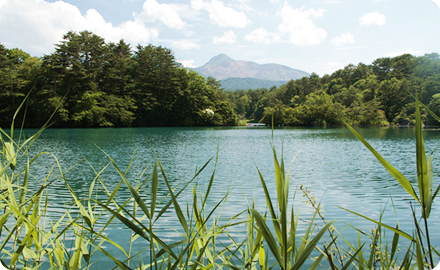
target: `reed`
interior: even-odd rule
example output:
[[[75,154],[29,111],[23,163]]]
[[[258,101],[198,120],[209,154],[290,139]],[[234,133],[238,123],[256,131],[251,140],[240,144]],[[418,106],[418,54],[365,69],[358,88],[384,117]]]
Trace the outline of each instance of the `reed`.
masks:
[[[436,197],[440,189],[440,184],[434,192],[433,189],[433,172],[432,168],[433,158],[432,152],[429,158],[427,157],[424,145],[423,134],[423,124],[421,118],[421,112],[420,107],[424,107],[435,119],[440,120],[435,114],[430,111],[427,107],[420,103],[416,92],[414,97],[415,99],[415,129],[416,151],[416,162],[418,190],[418,195],[415,189],[407,178],[395,168],[387,161],[364,139],[350,126],[347,123],[346,125],[350,130],[371,152],[383,166],[398,182],[403,189],[419,204],[421,211],[421,218],[424,223],[424,233],[418,222],[411,204],[411,211],[414,217],[414,221],[416,226],[416,230],[413,234],[400,230],[398,224],[394,227],[389,225],[383,224],[380,219],[376,220],[369,218],[354,212],[347,209],[346,210],[356,215],[371,221],[377,224],[379,232],[382,227],[394,232],[394,238],[390,256],[393,258],[397,243],[400,236],[404,237],[411,241],[416,250],[415,255],[418,269],[424,269],[425,266],[429,268],[434,268],[434,263],[433,261],[434,253],[439,256],[439,252],[431,245],[428,226],[428,219],[431,213],[432,203]],[[409,265],[406,261],[411,260],[408,252],[402,265],[403,269],[408,269]],[[389,269],[390,265],[384,265],[385,269]],[[425,245],[422,243],[425,241]]]
[[[289,199],[296,196],[290,194],[290,174],[284,163],[283,155],[279,156],[272,140],[272,148],[274,175],[273,180],[276,184],[276,194],[270,192],[267,186],[268,181],[256,167],[256,175],[259,179],[265,195],[267,211],[262,212],[255,208],[255,201],[243,207],[243,211],[232,217],[222,217],[222,211],[227,202],[229,190],[217,201],[213,202],[210,195],[215,182],[218,155],[213,157],[195,171],[194,175],[173,186],[158,158],[150,164],[146,164],[139,178],[133,179],[130,172],[135,153],[124,172],[112,157],[99,148],[108,158],[107,165],[99,169],[94,168],[85,158],[82,162],[88,163],[94,172],[87,197],[79,198],[66,177],[66,173],[74,167],[63,170],[57,158],[49,153],[43,152],[31,157],[28,150],[45,127],[29,138],[14,135],[14,122],[18,112],[14,117],[10,132],[0,129],[0,138],[2,145],[0,168],[1,191],[0,196],[0,262],[9,269],[99,269],[99,258],[105,256],[115,264],[114,269],[247,269],[300,269],[305,267],[307,262],[308,269],[425,269],[433,266],[434,255],[440,255],[430,242],[428,225],[432,204],[440,189],[433,190],[432,153],[428,159],[424,148],[420,107],[420,103],[416,98],[416,126],[418,193],[408,180],[391,165],[352,128],[347,126],[411,196],[421,209],[421,218],[416,218],[415,209],[411,211],[417,229],[413,232],[405,232],[397,224],[393,226],[382,223],[382,211],[378,221],[345,208],[345,210],[370,221],[377,226],[370,232],[363,231],[350,224],[344,228],[351,227],[357,231],[357,241],[351,242],[344,237],[344,230],[338,231],[335,220],[327,220],[321,211],[322,207],[304,187],[300,189],[315,212],[310,216],[304,233],[299,233],[299,211]],[[56,216],[49,210],[51,203],[49,188],[56,181],[62,181],[71,195],[63,207],[67,210],[62,216]],[[170,242],[164,238],[156,224],[171,208],[180,226],[173,228],[181,237]],[[131,230],[129,246],[122,246],[105,234],[116,223]],[[44,179],[35,179],[32,174],[32,168],[40,158],[50,158],[53,162]],[[104,183],[102,174],[109,169],[113,169],[121,180],[111,191]],[[240,240],[234,239],[228,231],[242,225],[246,227],[247,237]],[[215,166],[204,188],[198,184],[199,178],[205,175],[208,165]],[[131,196],[123,200],[118,199],[121,188],[126,188]],[[167,195],[159,199],[158,190],[162,187],[167,190]],[[106,199],[95,199],[98,191],[106,193]],[[401,247],[402,239],[409,239],[409,246]],[[149,198],[140,195],[149,186]],[[133,246],[135,242],[142,247],[134,253]],[[183,194],[191,194],[188,201],[181,198]],[[35,188],[29,184],[38,182],[39,186]],[[123,257],[114,253],[109,250],[117,250]],[[103,248],[110,245],[112,249]]]

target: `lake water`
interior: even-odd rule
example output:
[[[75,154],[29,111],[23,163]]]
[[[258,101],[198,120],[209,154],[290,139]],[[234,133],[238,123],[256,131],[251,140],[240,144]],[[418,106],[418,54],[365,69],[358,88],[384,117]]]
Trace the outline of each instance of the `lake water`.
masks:
[[[274,200],[276,196],[272,148],[272,129],[264,127],[225,127],[221,128],[134,128],[112,129],[51,129],[44,131],[32,148],[33,153],[44,151],[52,152],[61,163],[64,170],[85,158],[98,171],[110,162],[103,151],[113,158],[123,172],[134,156],[128,175],[129,180],[135,185],[145,167],[155,162],[153,150],[164,167],[166,174],[172,185],[190,180],[196,169],[204,165],[213,156],[215,160],[218,145],[218,162],[211,197],[213,205],[229,192],[221,217],[230,217],[246,209],[255,197],[256,209],[263,213],[267,210],[266,203],[257,170],[260,169]],[[393,201],[401,228],[411,234],[413,229],[413,221],[409,207],[410,197],[362,144],[345,128],[278,128],[273,131],[273,141],[279,155],[283,152],[286,168],[290,169],[290,195],[297,194],[294,201],[295,211],[300,210],[302,220],[309,221],[314,210],[305,203],[299,188],[303,184],[323,205],[323,213],[327,220],[338,219],[337,228],[345,228],[345,222],[368,232],[375,225],[337,207],[344,207],[376,219],[385,208],[384,223],[395,226],[397,218],[392,205]],[[416,186],[415,145],[414,128],[357,128],[358,132],[386,159],[401,172]],[[66,174],[66,178],[79,197],[86,198],[90,184],[95,177],[89,163],[82,161]],[[434,186],[439,185],[439,168],[440,130],[426,129],[424,133],[427,153],[434,149]],[[157,225],[164,240],[169,241],[179,239],[179,234],[172,229],[180,227],[174,212],[170,209]],[[70,195],[60,180],[51,187],[52,199],[51,211],[61,213],[65,211],[63,204],[69,201]],[[432,246],[440,246],[440,198],[434,204],[430,220]],[[109,232],[109,237],[122,245],[128,245],[130,231],[123,226],[118,225]],[[112,167],[108,167],[101,176],[110,192],[121,179]],[[195,182],[204,191],[214,168],[213,160]],[[38,169],[32,173],[38,178],[48,172],[53,160],[48,157],[38,160]],[[230,230],[230,235],[242,241],[246,236],[246,227],[238,226]],[[116,199],[121,202],[130,196],[126,188],[121,188]],[[99,260],[100,270],[112,265],[110,260],[101,255]],[[180,201],[191,200],[192,188],[181,196]],[[355,242],[357,235],[348,229],[344,236]],[[162,181],[159,188],[159,198],[168,192]],[[145,248],[147,243],[138,238],[135,249]],[[303,232],[309,224],[300,222],[299,232]],[[146,187],[141,193],[147,199],[150,188]],[[36,130],[26,130],[26,134],[32,134]],[[115,251],[118,258],[123,259],[122,255]],[[102,191],[98,198],[105,198]]]

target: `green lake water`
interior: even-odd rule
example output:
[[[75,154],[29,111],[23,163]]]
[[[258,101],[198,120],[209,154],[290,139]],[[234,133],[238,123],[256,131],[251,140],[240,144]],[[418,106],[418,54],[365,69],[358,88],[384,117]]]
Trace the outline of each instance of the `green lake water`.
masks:
[[[61,163],[64,171],[84,158],[98,171],[110,162],[103,151],[113,158],[124,172],[133,155],[135,155],[127,177],[135,185],[147,164],[154,165],[155,159],[153,151],[161,162],[172,185],[190,180],[196,169],[204,165],[210,158],[214,159],[195,182],[204,191],[214,167],[215,156],[218,148],[218,162],[210,200],[214,205],[230,190],[221,217],[231,217],[246,209],[255,198],[255,207],[261,212],[267,211],[266,202],[257,170],[260,169],[274,200],[276,193],[271,143],[272,129],[264,127],[225,127],[221,128],[139,128],[107,129],[47,129],[33,146],[31,155],[45,150],[54,154]],[[283,152],[286,168],[290,169],[290,195],[296,194],[294,205],[296,210],[300,209],[301,222],[298,231],[303,234],[314,211],[305,202],[299,187],[303,184],[323,205],[323,213],[327,220],[338,219],[337,228],[345,228],[345,222],[368,232],[374,225],[339,208],[343,207],[377,219],[384,208],[383,222],[395,226],[397,218],[392,205],[393,201],[401,228],[412,234],[413,224],[409,203],[411,198],[363,145],[345,128],[278,128],[273,131],[274,143],[279,155]],[[416,186],[415,145],[414,128],[357,128],[358,132],[385,158],[402,173]],[[94,172],[85,160],[66,173],[69,183],[81,199],[87,197],[89,187],[94,178]],[[427,153],[434,149],[434,186],[440,184],[440,130],[426,129],[424,133]],[[180,234],[173,229],[180,227],[174,212],[171,208],[155,226],[165,242],[180,239]],[[65,212],[64,203],[69,202],[71,197],[61,181],[56,181],[51,188],[51,212],[60,214]],[[436,198],[430,218],[431,239],[433,246],[440,246],[440,199]],[[130,232],[125,226],[117,225],[106,233],[112,239],[127,248]],[[115,170],[109,166],[100,176],[111,192],[120,179]],[[53,160],[48,157],[39,160],[32,173],[37,178],[44,176],[53,164]],[[231,236],[242,241],[246,236],[246,227],[242,225],[229,230]],[[106,269],[114,264],[107,258],[100,254],[98,269]],[[117,198],[121,202],[130,196],[128,190],[122,187]],[[133,250],[145,249],[147,243],[138,238]],[[159,187],[159,197],[165,196],[168,190],[162,181]],[[352,229],[343,235],[354,242],[357,236]],[[178,201],[191,200],[192,187]],[[140,193],[148,201],[149,185]],[[122,254],[114,250],[115,256],[123,260]],[[107,199],[100,191],[97,198]],[[31,134],[37,130],[25,130],[25,134]]]

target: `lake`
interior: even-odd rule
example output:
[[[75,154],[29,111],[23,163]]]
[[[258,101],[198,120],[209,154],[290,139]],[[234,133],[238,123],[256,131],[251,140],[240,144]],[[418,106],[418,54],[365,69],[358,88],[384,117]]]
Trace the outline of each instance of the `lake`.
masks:
[[[163,166],[167,177],[174,187],[179,182],[186,183],[210,158],[214,159],[194,182],[204,191],[215,166],[215,157],[218,151],[218,160],[213,188],[210,197],[212,206],[230,191],[222,213],[222,218],[231,217],[246,209],[255,198],[255,208],[261,212],[268,211],[257,168],[261,171],[274,200],[276,196],[272,147],[272,129],[264,127],[233,127],[193,128],[52,129],[45,130],[32,148],[31,155],[46,150],[56,156],[64,169],[77,165],[65,174],[70,184],[80,198],[86,198],[94,175],[89,163],[98,171],[110,162],[103,150],[125,171],[133,156],[133,160],[128,175],[129,180],[135,185],[146,166],[155,162],[154,152]],[[303,186],[322,203],[326,220],[338,219],[337,228],[345,228],[344,222],[368,232],[375,225],[339,208],[347,208],[376,219],[385,208],[383,222],[392,226],[396,225],[396,210],[400,227],[411,234],[414,227],[409,204],[411,198],[363,145],[345,128],[275,128],[273,132],[273,142],[279,156],[283,153],[286,168],[290,170],[290,189],[291,199],[296,192],[294,203],[295,211],[300,211],[301,223],[298,230],[304,232],[313,213],[313,209],[307,204],[299,187]],[[415,137],[413,128],[356,128],[358,132],[386,159],[409,179],[413,186],[417,186],[415,158]],[[425,129],[424,134],[427,154],[434,149],[434,187],[439,185],[439,165],[440,129]],[[64,204],[69,202],[70,196],[62,181],[57,181],[51,187],[51,211],[60,214],[65,212]],[[179,233],[172,228],[180,226],[171,208],[157,225],[165,241],[180,239]],[[431,245],[440,246],[440,198],[434,204],[430,219]],[[118,225],[109,232],[109,237],[122,245],[129,241],[130,231],[123,226]],[[102,174],[102,178],[110,192],[121,179],[113,168],[109,167]],[[54,162],[48,156],[38,160],[37,169],[32,172],[37,179],[44,177]],[[239,240],[246,238],[246,226],[238,226],[230,230],[230,234]],[[113,265],[110,260],[100,255],[99,269]],[[128,190],[122,187],[117,198],[121,202],[130,196]],[[160,182],[158,197],[162,198],[168,193],[165,184]],[[357,236],[353,230],[347,230],[344,236],[356,243]],[[179,201],[191,200],[192,187],[180,197]],[[134,248],[138,250],[147,245],[139,238]],[[149,199],[149,186],[140,194]],[[37,130],[25,130],[25,135],[33,134]],[[100,190],[97,197],[107,199]],[[118,258],[123,259],[120,253]]]

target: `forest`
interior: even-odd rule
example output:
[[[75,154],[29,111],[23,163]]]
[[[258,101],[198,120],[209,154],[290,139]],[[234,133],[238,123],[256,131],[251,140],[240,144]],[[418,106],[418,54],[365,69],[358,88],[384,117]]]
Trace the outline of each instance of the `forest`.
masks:
[[[236,112],[241,118],[250,119],[270,125],[273,117],[274,125],[303,125],[308,126],[341,125],[343,120],[352,125],[372,126],[385,125],[403,125],[414,124],[415,102],[414,96],[417,91],[420,101],[436,114],[440,116],[440,57],[437,53],[433,53],[418,57],[407,54],[391,58],[378,58],[370,65],[361,63],[356,66],[351,64],[331,74],[320,77],[315,73],[297,80],[293,80],[277,88],[229,92],[228,96]],[[437,123],[433,117],[425,112],[422,116],[424,123],[433,125]]]
[[[25,127],[41,127],[50,118],[52,127],[107,127],[194,126],[230,126],[249,121],[288,126],[303,125],[315,125],[320,126],[341,125],[343,120],[350,124],[370,126],[383,125],[405,125],[414,123],[414,95],[417,91],[420,100],[435,113],[440,115],[440,55],[435,53],[417,57],[407,54],[391,58],[387,57],[376,59],[370,66],[359,62],[358,66],[351,64],[329,75],[320,76],[315,73],[277,87],[229,92],[223,90],[220,82],[211,77],[206,78],[181,66],[176,60],[171,50],[160,46],[137,46],[134,51],[123,39],[117,43],[106,43],[104,39],[88,31],[67,33],[52,54],[41,57],[34,57],[18,48],[9,49],[0,43],[0,127],[9,126],[16,110],[29,93],[22,116]],[[436,124],[433,118],[426,113],[422,116],[425,124]]]
[[[194,72],[188,71],[177,62],[169,49],[159,46],[137,46],[135,52],[131,51],[130,46],[122,40],[118,43],[105,43],[104,39],[88,31],[78,32],[68,32],[62,42],[56,45],[54,52],[41,58],[33,57],[18,48],[8,50],[0,44],[0,112],[2,116],[0,123],[2,127],[10,125],[14,112],[29,92],[31,93],[26,104],[25,127],[41,127],[53,114],[51,127],[116,127],[139,126],[192,126],[237,125],[237,117],[221,88],[219,82],[211,78],[206,79]]]

